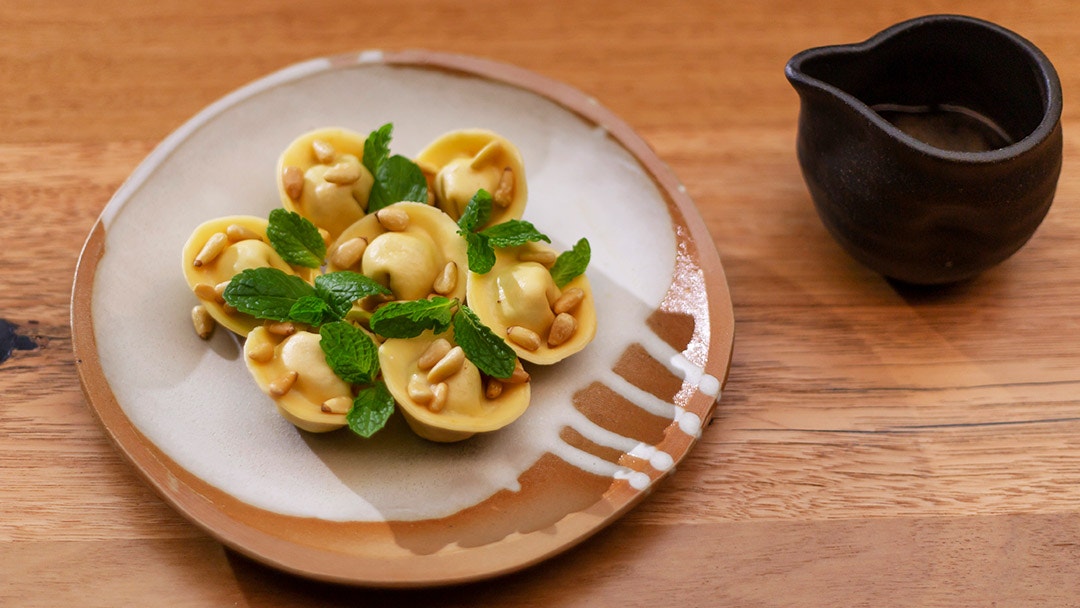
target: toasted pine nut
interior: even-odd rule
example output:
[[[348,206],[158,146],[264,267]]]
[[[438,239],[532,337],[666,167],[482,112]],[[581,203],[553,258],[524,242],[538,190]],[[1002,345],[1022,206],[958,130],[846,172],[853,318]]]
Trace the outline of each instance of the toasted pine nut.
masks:
[[[360,168],[358,164],[347,162],[339,162],[332,166],[324,173],[323,178],[326,182],[332,183],[338,185],[349,185],[358,181],[361,175]]]
[[[536,262],[546,267],[550,267],[555,263],[557,256],[555,252],[547,249],[537,249],[533,250],[525,250],[518,254],[518,260],[522,262]]]
[[[226,230],[226,234],[230,240],[230,241],[235,242],[254,239],[258,240],[262,240],[261,236],[247,227],[237,224],[230,224]]]
[[[493,196],[493,201],[497,206],[505,208],[509,206],[513,199],[514,183],[514,175],[512,169],[508,167],[502,171],[499,183]]]
[[[197,283],[193,289],[194,294],[201,300],[206,301],[218,301],[218,295],[212,285],[205,283]]]
[[[343,414],[347,414],[353,404],[353,399],[347,396],[338,396],[324,401],[321,405],[321,411],[325,413]]]
[[[510,340],[517,345],[529,351],[535,351],[540,347],[541,343],[540,336],[535,332],[527,328],[519,326],[511,326],[507,328],[507,334]]]
[[[274,355],[274,346],[271,342],[261,341],[251,346],[247,351],[248,358],[259,363],[267,363],[273,359]]]
[[[219,301],[224,301],[224,292],[230,284],[230,281],[222,281],[214,286],[214,290],[215,294]]]
[[[486,383],[485,388],[485,397],[488,399],[495,399],[499,397],[503,390],[503,386],[502,382],[494,378],[489,378]]]
[[[222,304],[223,311],[227,314],[230,315],[236,314],[239,311],[235,307],[227,303]]]
[[[568,313],[564,312],[557,315],[553,321],[549,331],[548,342],[548,346],[553,347],[559,346],[568,340],[576,330],[577,326],[577,321],[575,317]]]
[[[216,326],[216,322],[203,305],[197,305],[192,310],[192,319],[194,328],[198,336],[205,340],[210,338]]]
[[[403,231],[408,227],[410,218],[407,212],[400,208],[388,207],[376,211],[376,219],[387,231]]]
[[[418,368],[425,371],[430,370],[437,363],[447,355],[453,346],[445,338],[438,338],[431,343],[420,356],[417,361]]]
[[[457,373],[463,366],[465,359],[464,352],[460,346],[455,346],[431,368],[427,375],[428,382],[435,384],[441,382]]]
[[[553,311],[557,314],[565,313],[569,312],[578,306],[584,297],[584,291],[579,288],[576,287],[565,290],[562,294],[555,302],[552,307]]]
[[[432,388],[425,380],[424,376],[420,374],[415,374],[411,377],[407,387],[407,393],[412,400],[420,404],[425,405],[431,402],[433,398]]]
[[[284,336],[289,336],[294,334],[297,330],[296,326],[291,322],[267,322],[265,326],[268,332],[275,335]]]
[[[322,164],[330,164],[333,160],[335,151],[332,145],[325,141],[320,139],[315,139],[312,143],[312,150],[317,161]]]
[[[360,261],[368,244],[367,239],[362,237],[353,237],[339,244],[334,250],[330,257],[331,262],[337,267],[343,269],[351,268]]]
[[[450,294],[457,287],[458,277],[458,267],[455,261],[449,261],[445,266],[434,282],[433,288],[436,293],[442,295]]]
[[[196,267],[200,267],[211,262],[218,257],[225,248],[230,244],[227,235],[222,232],[217,232],[210,237],[201,249],[194,259],[193,264]]]
[[[286,373],[268,384],[269,391],[272,396],[279,397],[283,396],[291,390],[298,378],[298,372],[293,370]]]
[[[515,368],[510,377],[501,380],[503,383],[516,384],[527,382],[531,379],[527,371],[522,366],[520,359],[515,360]]]
[[[293,166],[285,166],[282,172],[282,184],[285,191],[291,200],[298,201],[302,195],[303,191],[305,178],[303,172],[299,167]]]
[[[445,407],[448,397],[448,386],[445,382],[441,382],[432,387],[432,400],[427,404],[430,411],[435,412],[439,412]]]

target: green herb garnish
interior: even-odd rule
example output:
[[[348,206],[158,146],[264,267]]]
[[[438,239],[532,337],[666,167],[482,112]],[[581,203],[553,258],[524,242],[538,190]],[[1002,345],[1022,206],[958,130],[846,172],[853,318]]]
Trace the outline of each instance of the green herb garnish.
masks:
[[[395,409],[395,401],[383,382],[378,382],[372,386],[360,391],[353,401],[353,405],[346,417],[349,428],[355,433],[363,437],[368,438],[384,427]]]
[[[392,138],[393,123],[387,123],[371,133],[365,141],[362,163],[372,175],[374,180],[368,199],[367,213],[373,213],[389,205],[403,201],[428,202],[427,181],[418,165],[406,157],[398,155],[391,156],[389,145]]]
[[[362,163],[374,177],[382,163],[389,157],[389,143],[392,139],[393,123],[388,123],[383,125],[375,131],[371,132],[365,141],[363,153]]]
[[[297,213],[278,208],[270,212],[266,233],[272,247],[287,263],[310,268],[320,267],[326,254],[326,245],[317,227],[308,220]]]
[[[378,348],[372,338],[362,330],[347,322],[335,321],[323,325],[319,328],[320,344],[328,364],[335,374],[345,381],[354,384],[371,384],[379,373]]]
[[[466,232],[475,232],[477,228],[485,225],[489,221],[493,206],[493,200],[489,192],[483,189],[479,189],[469,201],[457,222],[460,229],[459,234]]]
[[[257,318],[278,321],[291,321],[290,312],[299,300],[315,295],[315,289],[297,276],[288,274],[276,268],[261,267],[244,270],[231,279],[223,294],[225,301],[239,311],[253,316]]]
[[[467,358],[484,373],[495,378],[509,378],[513,373],[516,366],[516,355],[513,350],[506,342],[480,321],[474,312],[463,304],[453,316],[454,339],[464,352]]]
[[[308,295],[297,300],[289,310],[288,320],[315,326],[321,325],[335,316],[328,303],[321,298],[315,295]]]
[[[388,295],[392,292],[380,283],[362,274],[351,271],[338,271],[317,276],[315,280],[315,293],[326,302],[337,319],[344,318],[350,310],[355,302],[370,295]]]
[[[591,259],[591,248],[587,239],[582,238],[569,250],[564,252],[558,256],[550,272],[557,286],[561,288],[578,276],[583,274]]]
[[[458,304],[457,300],[439,296],[428,299],[394,302],[390,302],[378,308],[369,320],[369,325],[376,334],[389,338],[411,338],[419,335],[427,329],[441,334],[448,329],[451,323],[454,307]]]
[[[542,241],[550,243],[550,238],[537,230],[534,225],[526,221],[513,219],[484,229],[479,233],[488,238],[491,246],[501,248],[519,246],[531,242]]]

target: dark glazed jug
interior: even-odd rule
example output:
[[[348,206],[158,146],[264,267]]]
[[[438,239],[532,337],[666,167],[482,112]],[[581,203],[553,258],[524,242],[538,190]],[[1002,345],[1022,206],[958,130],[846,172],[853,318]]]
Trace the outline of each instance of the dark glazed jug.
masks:
[[[786,65],[786,75],[801,99],[796,148],[805,181],[824,226],[853,257],[887,277],[915,284],[944,284],[969,278],[1013,255],[1030,238],[1049,210],[1060,174],[1062,150],[1060,81],[1050,61],[1031,43],[1009,30],[975,18],[936,14],[900,23],[859,44],[814,48],[795,55]]]

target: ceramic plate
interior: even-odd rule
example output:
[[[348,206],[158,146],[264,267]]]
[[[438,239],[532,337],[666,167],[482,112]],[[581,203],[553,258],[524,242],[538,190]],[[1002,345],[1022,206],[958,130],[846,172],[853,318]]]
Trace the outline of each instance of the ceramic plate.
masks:
[[[671,172],[627,125],[581,92],[518,68],[468,57],[411,51],[371,52],[313,60],[270,75],[223,98],[198,114],[155,149],[111,199],[88,238],[77,269],[72,306],[74,347],[86,399],[115,444],[166,502],[225,544],[264,563],[307,577],[359,585],[416,586],[469,581],[521,569],[581,542],[639,502],[674,468],[698,439],[727,377],[733,337],[732,306],[717,251],[694,206]],[[239,342],[224,330],[207,342],[195,337],[189,311],[196,302],[180,272],[180,250],[192,230],[206,219],[235,214],[266,215],[279,204],[274,175],[277,158],[295,136],[318,127],[339,126],[365,133],[389,121],[395,124],[392,152],[412,156],[440,134],[462,128],[490,128],[517,144],[524,158],[530,199],[524,217],[539,226],[561,251],[584,235],[592,244],[591,278],[599,317],[598,337],[585,351],[551,368],[533,368],[533,402],[523,417],[503,430],[454,444],[435,444],[416,438],[398,416],[370,441],[345,431],[315,435],[295,430],[249,378]]]

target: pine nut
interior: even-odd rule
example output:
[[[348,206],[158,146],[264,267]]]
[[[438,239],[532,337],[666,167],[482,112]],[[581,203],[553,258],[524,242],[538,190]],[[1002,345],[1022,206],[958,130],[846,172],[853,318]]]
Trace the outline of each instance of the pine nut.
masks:
[[[324,401],[321,406],[322,413],[347,414],[353,404],[353,399],[347,396],[338,396]]]
[[[289,336],[294,334],[297,330],[296,326],[291,322],[267,322],[265,326],[268,332],[275,335],[284,336]]]
[[[205,340],[209,339],[216,326],[216,322],[203,305],[197,305],[192,310],[192,320],[195,331],[199,337]]]
[[[425,371],[430,370],[437,363],[447,355],[453,346],[445,338],[438,338],[431,343],[417,361],[418,368]]]
[[[320,139],[315,139],[312,143],[312,150],[317,161],[322,164],[330,164],[333,160],[335,151],[332,145],[325,141]]]
[[[219,302],[224,302],[224,293],[231,281],[223,281],[214,286],[214,291],[215,295]]]
[[[303,191],[305,178],[303,172],[299,167],[293,166],[287,166],[283,168],[282,177],[282,184],[285,191],[291,200],[297,201],[301,198]]]
[[[540,347],[541,343],[540,336],[535,332],[527,328],[519,326],[511,326],[507,328],[507,334],[510,340],[517,345],[529,351],[535,351]]]
[[[326,182],[332,183],[338,185],[349,185],[358,181],[361,175],[360,166],[357,164],[346,162],[339,162],[331,167],[324,173],[323,178]]]
[[[554,251],[543,249],[527,250],[518,254],[518,260],[522,262],[536,262],[546,267],[550,267],[555,263],[557,256]]]
[[[431,402],[433,398],[432,388],[425,380],[423,375],[419,374],[414,374],[410,379],[407,388],[407,394],[413,401],[421,405],[425,405]]]
[[[229,243],[227,235],[222,232],[217,232],[210,237],[196,256],[192,264],[196,267],[200,267],[211,262],[219,256]]]
[[[438,412],[442,411],[446,404],[448,397],[448,386],[445,382],[441,382],[432,387],[432,400],[427,404],[430,411],[434,412]]]
[[[498,398],[501,394],[503,390],[503,384],[498,380],[493,378],[489,378],[485,386],[485,397],[490,400]]]
[[[399,208],[388,207],[377,211],[375,215],[378,222],[388,231],[403,231],[408,227],[410,218],[407,212]]]
[[[434,384],[441,382],[457,373],[463,366],[465,359],[464,352],[460,346],[455,346],[431,368],[427,375],[428,382]]]
[[[253,239],[262,240],[260,235],[248,228],[238,224],[230,224],[226,230],[226,234],[231,242],[236,242]]]
[[[528,373],[522,366],[520,359],[515,360],[515,368],[510,377],[501,380],[502,382],[512,384],[518,384],[527,382],[531,379]]]
[[[298,378],[298,372],[294,371],[290,371],[271,382],[268,387],[271,395],[275,397],[280,397],[285,395],[292,389]]]
[[[217,301],[218,295],[212,285],[205,283],[198,283],[193,289],[194,294],[201,300],[206,301]]]
[[[444,267],[442,271],[433,283],[433,289],[437,294],[444,295],[450,294],[457,287],[458,273],[458,265],[453,261],[449,261]]]
[[[227,303],[222,304],[223,311],[227,314],[230,315],[236,314],[239,311],[235,307]]]
[[[268,363],[274,358],[274,346],[271,342],[261,341],[251,346],[247,351],[248,358],[259,363]]]
[[[514,183],[514,175],[512,169],[508,167],[502,171],[499,183],[493,197],[493,201],[497,206],[505,208],[510,205],[513,199]]]
[[[575,287],[566,290],[554,303],[552,308],[556,315],[569,312],[578,306],[584,297],[584,290]]]
[[[551,325],[547,342],[549,347],[556,347],[567,341],[574,333],[577,327],[577,319],[570,314],[563,312],[556,316]]]
[[[331,255],[331,262],[338,268],[345,269],[350,268],[357,264],[361,259],[368,244],[367,239],[362,237],[353,237],[339,244]]]

